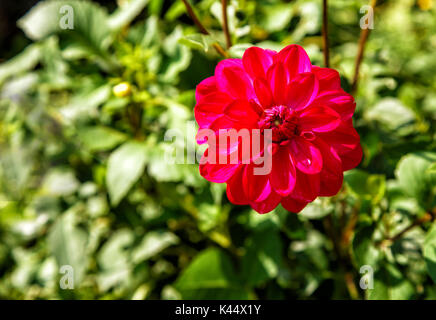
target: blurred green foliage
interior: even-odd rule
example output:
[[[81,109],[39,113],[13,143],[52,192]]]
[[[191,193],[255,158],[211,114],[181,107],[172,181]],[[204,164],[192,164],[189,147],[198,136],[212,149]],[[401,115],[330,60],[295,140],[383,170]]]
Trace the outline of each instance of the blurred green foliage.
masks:
[[[195,85],[211,74],[220,58],[212,45],[217,42],[224,46],[220,0],[190,1],[211,35],[200,35],[187,15],[182,1],[146,0],[119,0],[115,13],[89,1],[42,1],[17,23],[33,43],[0,68],[0,298],[17,299],[215,299],[353,298],[384,299],[436,299],[436,225],[432,218],[436,215],[436,13],[432,1],[392,0],[379,2],[361,70],[355,124],[362,140],[364,158],[359,168],[346,173],[343,189],[336,197],[318,199],[297,216],[280,208],[261,216],[247,207],[230,205],[225,195],[225,186],[209,183],[200,177],[197,164],[171,165],[162,159],[173,143],[164,141],[165,132],[170,129],[185,130],[186,122],[193,119]],[[291,43],[301,44],[308,52],[314,64],[322,66],[321,1],[232,0],[229,6],[229,23],[234,45],[228,51],[231,57],[240,57],[246,47],[254,45],[277,50]],[[369,3],[363,0],[331,0],[329,4],[329,32],[332,66],[340,72],[345,90],[349,91],[359,36],[360,7]],[[66,3],[74,9],[74,30],[59,29],[60,9]],[[61,289],[59,284],[63,264],[74,267],[74,290]],[[360,267],[370,265],[374,271],[374,289],[362,290]],[[193,141],[194,136],[186,135],[187,141]]]

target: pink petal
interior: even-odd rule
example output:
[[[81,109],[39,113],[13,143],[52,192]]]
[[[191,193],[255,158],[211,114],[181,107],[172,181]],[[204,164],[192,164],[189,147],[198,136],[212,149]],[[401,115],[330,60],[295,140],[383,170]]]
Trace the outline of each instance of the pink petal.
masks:
[[[290,194],[295,186],[296,176],[296,172],[289,153],[289,149],[285,147],[280,147],[277,151],[272,158],[272,169],[270,177],[271,184],[273,188],[278,194],[282,196],[286,196]]]
[[[242,188],[243,188],[248,200],[255,202],[259,202],[263,201],[268,198],[272,191],[271,187],[269,183],[267,175],[255,175],[254,172],[255,165],[251,164],[245,166],[242,181]]]
[[[323,106],[315,106],[304,109],[300,116],[299,122],[301,130],[305,131],[324,132],[331,131],[338,127],[341,122],[339,114],[330,108]]]
[[[242,65],[242,61],[239,59],[227,59],[219,62],[215,70],[215,74],[216,80],[221,91],[223,91],[227,93],[231,96],[235,98],[247,100],[253,99],[255,98],[254,91],[251,81],[249,78]]]
[[[284,208],[289,211],[293,213],[299,213],[308,203],[307,201],[303,201],[295,199],[290,196],[287,197],[282,199],[281,203],[283,207]]]
[[[256,78],[266,78],[266,72],[273,62],[273,56],[277,53],[270,50],[265,50],[261,48],[257,47],[249,47],[244,53],[242,60],[245,71],[248,73],[253,80]]]
[[[217,91],[215,91],[203,97],[200,103],[197,103],[194,109],[195,118],[200,128],[206,128],[217,118],[222,115],[225,108],[232,100],[227,94]]]
[[[271,107],[273,103],[273,98],[268,82],[262,78],[256,78],[254,81],[254,90],[259,102],[264,109]]]
[[[320,188],[320,174],[306,174],[298,170],[297,169],[296,181],[296,185],[293,191],[290,195],[292,198],[297,199],[301,201],[311,202],[318,196]]]
[[[334,110],[339,114],[340,114],[343,121],[349,120],[352,116],[355,110],[356,104],[354,98],[350,95],[341,89],[339,90],[327,91],[321,92],[312,103],[312,105],[325,106],[329,107]]]
[[[294,161],[293,161],[296,167],[303,172],[307,174],[312,174],[319,173],[321,170],[323,165],[322,156],[320,150],[316,147],[310,142],[300,137],[296,137],[290,142],[289,146],[291,155]]]
[[[249,201],[244,192],[243,188],[241,188],[242,182],[243,173],[245,169],[245,165],[241,165],[236,171],[232,177],[227,181],[227,185],[226,192],[228,198],[230,202],[236,205],[244,205],[249,204]]]
[[[340,76],[338,72],[336,70],[328,68],[323,68],[316,66],[312,66],[312,73],[318,78],[319,82],[319,91],[322,92],[328,90],[339,90],[341,89],[341,85]]]
[[[343,176],[342,163],[340,158],[334,150],[321,139],[317,139],[313,142],[321,152],[323,157],[323,168],[320,174],[320,189],[319,196],[331,196],[336,195],[339,191],[342,185],[343,181]]]
[[[196,99],[197,103],[199,103],[203,101],[203,97],[215,92],[218,91],[218,87],[216,82],[216,78],[213,76],[205,79],[198,84],[196,88]]]
[[[356,147],[356,145],[360,144],[360,138],[357,132],[354,128],[351,119],[347,121],[342,121],[341,123],[335,130],[328,132],[319,133],[318,136],[322,138],[327,144],[332,146],[339,156],[348,152]]]
[[[311,71],[312,67],[310,60],[307,54],[301,46],[293,44],[295,45],[290,45],[286,47],[279,52],[275,58],[275,61],[281,61],[283,62],[291,80],[298,75],[298,74]]]
[[[352,169],[358,166],[362,159],[363,155],[362,149],[360,144],[357,144],[353,149],[348,152],[341,155],[340,155],[342,162],[342,170],[345,171]]]
[[[252,104],[245,100],[236,100],[231,103],[225,108],[224,113],[231,119],[236,122],[247,124],[247,127],[256,127],[259,117],[258,113],[253,109],[253,104]]]
[[[208,150],[206,150],[200,162],[200,174],[207,180],[212,182],[221,183],[225,182],[230,179],[238,168],[239,164],[229,164],[209,163],[208,158],[207,160],[208,154]]]
[[[284,105],[286,102],[286,91],[285,89],[288,83],[288,76],[285,68],[282,62],[277,62],[269,68],[267,72],[267,76],[270,86],[275,104],[278,105]]]
[[[277,207],[281,200],[281,196],[276,193],[273,190],[268,197],[268,198],[263,201],[259,202],[250,202],[250,206],[256,211],[261,214],[270,212],[271,211]]]
[[[301,73],[294,78],[289,84],[286,90],[287,94],[285,104],[291,107],[292,109],[299,110],[303,109],[311,103],[316,98],[318,91],[318,87],[319,87],[317,78],[311,73]]]

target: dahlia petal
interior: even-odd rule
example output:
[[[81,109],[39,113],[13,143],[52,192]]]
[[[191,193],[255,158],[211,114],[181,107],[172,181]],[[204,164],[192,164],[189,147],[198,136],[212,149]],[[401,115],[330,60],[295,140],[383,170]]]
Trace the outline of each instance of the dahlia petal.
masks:
[[[321,92],[312,103],[312,105],[327,106],[331,108],[341,115],[343,121],[349,120],[352,116],[355,110],[356,104],[354,98],[343,90],[339,89],[340,90],[334,90]]]
[[[249,200],[253,202],[258,202],[263,201],[268,198],[272,191],[268,179],[268,175],[255,175],[254,172],[255,164],[249,164],[245,166],[245,167],[242,179],[242,187],[247,198]]]
[[[339,114],[330,108],[323,106],[315,106],[306,108],[300,115],[299,123],[302,131],[306,131],[323,132],[331,131],[338,127],[341,122]]]
[[[298,74],[311,71],[312,67],[310,60],[305,50],[301,46],[293,44],[295,45],[290,45],[281,50],[275,57],[275,61],[281,61],[283,62],[291,80],[298,75]]]
[[[356,147],[356,145],[360,144],[360,138],[357,132],[354,128],[351,120],[347,121],[342,121],[338,127],[334,130],[329,132],[323,132],[318,134],[327,144],[332,146],[339,156],[348,152]]]
[[[270,180],[272,187],[278,194],[282,196],[286,196],[290,194],[295,186],[296,178],[296,171],[291,159],[288,148],[284,147],[280,147],[277,151],[272,158],[272,170],[270,176]]]
[[[223,149],[227,144],[221,147],[220,144],[220,135],[229,134],[229,130],[237,130],[241,129],[241,126],[233,121],[233,120],[224,115],[221,115],[212,122],[207,129],[201,128],[198,132],[196,137],[197,143],[201,144],[207,141],[210,147],[221,149],[219,153],[223,153]],[[224,152],[229,153],[234,151],[237,146],[238,141],[229,146],[233,151]],[[209,137],[210,133],[215,134]]]
[[[323,157],[323,168],[320,174],[320,189],[319,196],[331,196],[336,195],[339,191],[342,185],[343,181],[343,176],[342,163],[340,158],[334,150],[329,146],[321,139],[318,139],[313,142],[318,148],[321,152]]]
[[[204,97],[219,90],[217,85],[215,76],[212,76],[205,79],[198,84],[196,88],[196,99],[197,103],[199,103],[203,101],[203,97]]]
[[[319,91],[322,92],[328,90],[339,90],[341,89],[341,85],[340,76],[338,72],[336,70],[328,68],[323,68],[316,66],[312,66],[312,73],[318,78],[319,82]]]
[[[363,155],[362,149],[360,144],[357,144],[353,149],[348,152],[341,155],[340,156],[342,163],[342,170],[345,171],[352,169],[358,166],[362,159]]]
[[[285,68],[282,62],[277,62],[269,68],[267,72],[267,76],[270,86],[274,101],[276,105],[284,105],[286,102],[286,90],[283,89],[287,86],[288,80],[288,76]]]
[[[268,197],[263,201],[259,202],[250,202],[250,206],[256,211],[259,213],[264,214],[262,213],[267,213],[273,210],[277,207],[281,200],[282,199],[280,195],[279,195],[273,191],[272,191]]]
[[[315,174],[320,172],[322,168],[323,164],[322,157],[320,150],[316,147],[310,142],[300,137],[296,137],[289,143],[290,152],[294,163],[297,168],[301,171],[307,174]]]
[[[238,99],[250,100],[255,98],[254,91],[251,81],[243,68],[242,61],[239,59],[226,59],[219,62],[215,70],[215,74],[216,80],[218,84],[219,89],[227,93],[231,96]]]
[[[241,188],[242,183],[243,173],[245,169],[245,165],[241,165],[235,172],[233,176],[227,181],[226,193],[228,198],[230,202],[236,205],[244,205],[249,204],[249,201],[244,192],[244,188]]]
[[[252,104],[245,100],[236,100],[231,103],[224,109],[224,113],[233,121],[247,124],[250,127],[254,127],[257,123],[259,118],[259,114],[253,109],[253,104]]]
[[[244,53],[242,60],[243,65],[245,70],[250,76],[253,80],[256,78],[266,78],[266,72],[273,62],[273,56],[277,53],[270,50],[265,50],[261,48],[257,47],[249,47]]]
[[[226,133],[226,132],[234,127],[234,122],[230,119],[224,115],[216,119],[209,127],[209,129],[213,131],[216,135],[214,143],[218,143],[219,134]],[[209,143],[211,143],[210,140]]]
[[[318,195],[320,188],[320,174],[306,174],[297,169],[296,174],[296,184],[293,192],[289,195],[293,198],[302,201],[312,202]]]
[[[233,175],[238,168],[240,164],[227,164],[213,163],[209,163],[208,156],[208,148],[203,155],[200,161],[200,173],[203,177],[209,181],[219,183],[223,183],[229,180]]]
[[[289,84],[286,89],[286,97],[285,104],[291,107],[292,109],[299,110],[303,109],[311,103],[316,98],[318,91],[318,87],[319,87],[317,78],[311,73],[301,73],[294,78]]]
[[[195,118],[200,128],[205,128],[209,127],[212,122],[217,118],[221,116],[225,108],[232,100],[227,94],[217,91],[215,91],[203,97],[200,103],[195,106],[194,111]]]
[[[267,82],[267,81],[262,78],[256,78],[254,81],[254,90],[259,102],[264,109],[271,107],[273,103],[273,97],[269,86]]]
[[[282,199],[281,203],[284,209],[285,209],[293,213],[298,213],[310,202],[295,199],[290,196],[287,197]]]

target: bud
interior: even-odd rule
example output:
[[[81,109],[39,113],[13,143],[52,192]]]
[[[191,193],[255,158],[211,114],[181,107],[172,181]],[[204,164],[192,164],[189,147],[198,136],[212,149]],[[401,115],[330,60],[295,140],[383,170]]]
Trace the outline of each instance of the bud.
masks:
[[[418,0],[418,5],[422,11],[423,10],[426,11],[426,10],[430,10],[432,8],[433,4],[433,0]]]
[[[123,82],[113,87],[113,94],[117,97],[125,97],[131,94],[131,85],[127,82]]]

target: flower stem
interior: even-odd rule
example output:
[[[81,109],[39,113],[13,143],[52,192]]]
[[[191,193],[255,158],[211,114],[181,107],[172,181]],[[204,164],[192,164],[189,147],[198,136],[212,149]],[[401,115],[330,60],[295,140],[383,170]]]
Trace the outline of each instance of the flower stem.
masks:
[[[367,40],[369,36],[370,30],[369,28],[364,28],[366,29],[362,29],[360,35],[358,53],[356,58],[354,74],[352,83],[352,87],[351,92],[354,93],[357,91],[358,82],[359,76],[360,66],[363,59],[365,47]],[[370,5],[373,9],[373,11],[377,3],[377,0],[371,0]]]
[[[222,5],[222,9],[223,23],[223,30],[225,35],[226,41],[227,49],[231,47],[232,45],[232,43],[230,35],[228,23],[227,8],[227,0],[223,0],[221,1]]]
[[[323,0],[323,17],[322,34],[323,38],[324,56],[324,64],[327,68],[330,66],[328,37],[328,11],[327,0]]]
[[[207,30],[202,24],[196,15],[192,7],[189,3],[188,0],[182,0],[187,10],[187,12],[190,17],[193,21],[196,26],[202,34],[206,35],[210,35],[210,34]],[[213,44],[213,46],[218,53],[224,57],[227,58],[229,57],[228,53],[226,52],[218,42],[217,42]]]

